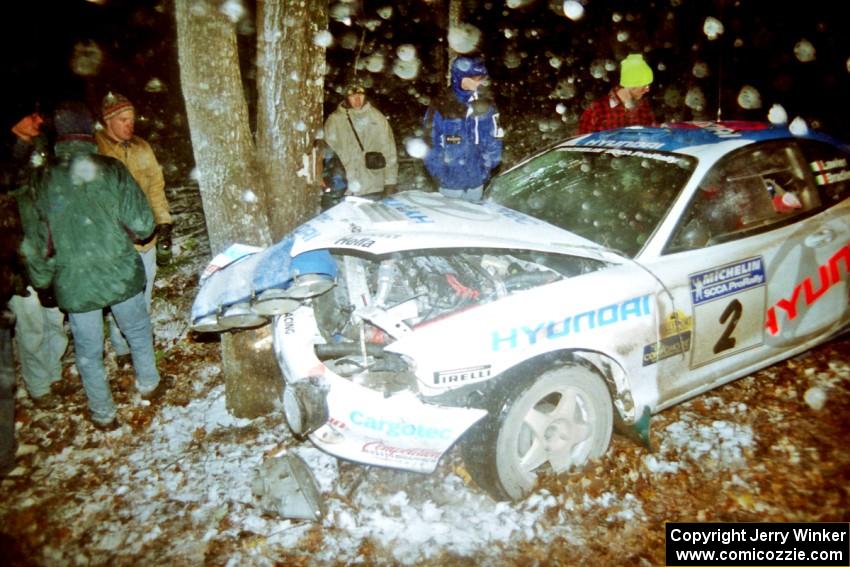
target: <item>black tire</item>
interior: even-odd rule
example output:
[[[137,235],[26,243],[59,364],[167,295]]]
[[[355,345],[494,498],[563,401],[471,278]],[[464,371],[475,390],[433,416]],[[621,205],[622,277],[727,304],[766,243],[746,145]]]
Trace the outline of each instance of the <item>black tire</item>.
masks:
[[[609,446],[613,424],[613,409],[609,391],[600,376],[588,368],[573,362],[545,371],[531,381],[506,380],[494,393],[488,415],[472,428],[464,438],[462,449],[465,465],[475,482],[497,500],[521,500],[533,490],[537,481],[537,471],[561,472],[584,465],[588,460],[603,455]]]

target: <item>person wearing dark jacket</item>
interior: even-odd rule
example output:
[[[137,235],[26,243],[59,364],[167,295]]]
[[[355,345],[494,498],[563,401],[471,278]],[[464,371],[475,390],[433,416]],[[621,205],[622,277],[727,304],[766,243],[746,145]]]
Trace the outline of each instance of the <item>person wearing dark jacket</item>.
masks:
[[[446,196],[471,201],[478,201],[482,198],[483,187],[501,161],[503,130],[499,124],[499,114],[493,102],[484,96],[480,89],[487,81],[488,73],[482,59],[460,56],[453,61],[451,68],[451,89],[438,99],[426,113],[424,120],[425,138],[430,147],[424,161],[427,171],[438,183],[440,193]]]
[[[62,358],[68,346],[68,338],[64,326],[65,315],[57,308],[51,289],[37,290],[27,285],[9,299],[8,306],[15,317],[14,340],[16,345],[22,381],[32,401],[37,407],[46,408],[54,404],[57,396],[52,391],[62,378]],[[13,159],[3,164],[8,166],[4,174],[4,185],[14,190],[24,184],[34,170],[45,166],[50,152],[49,136],[43,127],[44,121],[40,113],[36,111],[19,120],[11,130],[15,137],[14,145],[10,153]]]
[[[171,384],[170,378],[161,380],[155,361],[151,321],[144,296],[145,276],[143,263],[133,244],[150,236],[154,229],[154,217],[144,194],[125,166],[116,159],[99,155],[94,139],[94,122],[90,111],[82,103],[66,102],[57,106],[54,116],[56,139],[54,160],[35,174],[19,198],[25,238],[21,248],[30,278],[36,287],[52,286],[60,308],[69,314],[77,364],[88,399],[91,422],[100,429],[116,429],[119,425],[103,362],[103,310],[109,306],[129,343],[136,376],[136,386],[144,400],[159,397]]]

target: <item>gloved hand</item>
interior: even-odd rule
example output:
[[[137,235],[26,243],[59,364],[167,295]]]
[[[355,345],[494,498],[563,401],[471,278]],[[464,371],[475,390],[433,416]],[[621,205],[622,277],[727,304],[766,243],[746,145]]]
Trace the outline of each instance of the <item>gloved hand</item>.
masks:
[[[53,290],[52,286],[48,288],[36,288],[36,292],[40,303],[42,307],[47,308],[52,308],[58,306]]]
[[[397,186],[394,184],[389,184],[384,186],[383,192],[383,196],[386,197],[390,196],[396,193],[397,191]]]
[[[171,232],[172,228],[172,224],[159,224],[156,228],[157,237],[156,252],[156,259],[157,265],[161,267],[170,264],[173,257]]]

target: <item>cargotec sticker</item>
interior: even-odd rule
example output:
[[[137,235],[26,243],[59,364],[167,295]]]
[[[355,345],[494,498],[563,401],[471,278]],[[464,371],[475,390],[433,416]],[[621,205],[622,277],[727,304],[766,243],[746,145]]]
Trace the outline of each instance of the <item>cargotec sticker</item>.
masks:
[[[415,437],[427,439],[434,438],[445,439],[450,437],[452,429],[448,428],[441,428],[418,424],[407,423],[387,420],[369,416],[360,411],[356,410],[351,412],[349,418],[352,424],[371,429],[378,433],[387,435],[389,437]]]

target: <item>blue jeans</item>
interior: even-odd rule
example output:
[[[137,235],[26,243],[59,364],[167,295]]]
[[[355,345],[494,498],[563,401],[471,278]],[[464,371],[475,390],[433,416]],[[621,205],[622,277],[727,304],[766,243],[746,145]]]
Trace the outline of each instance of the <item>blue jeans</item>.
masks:
[[[49,393],[51,384],[62,378],[62,368],[61,359],[68,345],[68,339],[64,327],[64,314],[57,308],[47,308],[42,306],[34,289],[29,287],[30,296],[26,297],[15,295],[9,301],[9,307],[16,317],[15,335],[23,382],[31,398],[39,398]]]
[[[466,189],[451,189],[443,187],[439,187],[439,192],[446,197],[460,199],[472,202],[480,202],[483,194],[483,185],[477,187]]]
[[[76,363],[81,375],[83,386],[88,399],[92,420],[99,423],[109,423],[115,416],[116,410],[103,362],[103,311],[99,310],[82,313],[70,313],[69,318],[75,346]],[[152,327],[143,291],[128,300],[112,305],[111,309],[120,328],[129,343],[136,376],[136,388],[144,395],[156,389],[160,379],[156,366],[153,342]]]
[[[15,406],[14,393],[15,379],[12,346],[11,327],[7,326],[0,322],[0,470],[9,468],[14,464],[16,448],[15,437],[14,414]]]
[[[151,309],[153,285],[157,270],[156,257],[156,247],[154,246],[149,250],[139,253],[142,259],[146,276],[145,297],[148,312],[150,315]],[[109,312],[107,316],[109,327],[110,342],[116,355],[125,355],[130,353],[130,347],[124,335],[116,322],[112,312]]]

